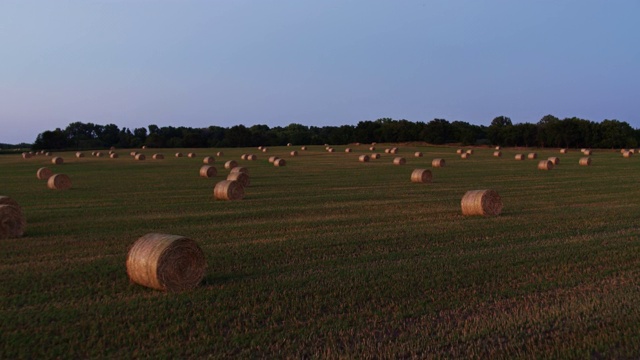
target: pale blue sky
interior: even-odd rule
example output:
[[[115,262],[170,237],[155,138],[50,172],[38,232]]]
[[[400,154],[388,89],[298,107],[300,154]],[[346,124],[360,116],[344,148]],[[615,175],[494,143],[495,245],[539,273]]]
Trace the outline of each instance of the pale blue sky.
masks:
[[[516,122],[535,122],[548,113],[561,118],[575,116],[590,120],[618,119],[640,128],[640,1],[634,0],[384,0],[201,0],[42,0],[0,0],[0,143],[32,142],[40,132],[79,121],[133,128],[150,125],[200,127],[266,124],[272,127],[298,123],[317,126],[352,124],[384,117],[428,122],[435,117],[488,125],[495,116],[506,115]]]

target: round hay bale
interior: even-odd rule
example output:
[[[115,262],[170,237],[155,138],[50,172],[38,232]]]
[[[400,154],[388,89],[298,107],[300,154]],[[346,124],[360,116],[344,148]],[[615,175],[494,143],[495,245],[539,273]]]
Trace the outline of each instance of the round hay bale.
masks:
[[[175,152],[175,157],[179,158],[184,156],[183,155],[181,152],[177,152],[176,154]]]
[[[472,190],[466,192],[461,201],[462,214],[468,216],[472,215],[489,216],[495,216],[501,213],[503,206],[500,196],[495,190]]]
[[[263,146],[259,146],[258,149],[259,150],[263,150],[264,147]]]
[[[524,160],[524,158],[525,158],[523,154],[516,154],[515,156],[515,160]]]
[[[380,155],[381,156],[379,153],[375,153],[371,155],[371,159],[380,159]]]
[[[553,168],[553,162],[549,160],[540,160],[538,164],[538,169],[541,170],[552,170]]]
[[[288,148],[289,147],[292,146],[292,143],[287,143]]]
[[[136,151],[131,151],[130,154],[133,158],[134,157],[139,153]]]
[[[202,177],[208,178],[215,177],[217,174],[217,170],[214,166],[208,165],[202,165],[199,171],[199,175]]]
[[[118,154],[114,152],[115,153],[110,154],[110,158],[115,159],[119,157],[119,156]]]
[[[279,159],[277,156],[270,156],[268,159],[269,162],[272,163],[276,160]]]
[[[115,150],[116,149],[113,145],[112,147],[111,145],[110,150]]]
[[[437,158],[432,160],[432,167],[436,168],[440,168],[445,166],[445,160],[441,158]]]
[[[214,158],[212,157],[208,156],[203,158],[203,163],[205,164],[209,164],[214,163]]]
[[[85,157],[84,153],[80,152],[76,152],[75,156],[77,157],[75,158],[81,158]]]
[[[95,156],[96,154],[95,150],[94,152],[93,150],[91,153],[91,156]]]
[[[250,179],[248,173],[242,172],[232,172],[228,174],[227,179],[228,180],[236,181],[240,183],[245,188],[249,186],[250,184]]]
[[[394,147],[390,149],[389,153],[392,154],[397,154],[399,150],[398,148]]]
[[[465,152],[464,151],[463,149],[457,149],[456,152],[457,154],[461,154]]]
[[[292,157],[298,156],[298,152],[296,151],[291,151],[290,154],[290,156],[294,156]]]
[[[251,155],[248,155],[247,160],[253,161],[257,160],[257,156],[253,154],[249,154]]]
[[[584,166],[589,166],[591,163],[591,158],[589,157],[581,157],[579,161],[579,165]]]
[[[501,150],[501,147],[500,146],[496,146],[495,149],[496,150]]]
[[[102,157],[103,155],[103,153],[101,152],[96,152],[96,155],[94,156],[98,157]]]
[[[386,148],[385,151],[385,153],[388,153],[386,154],[390,153],[390,148]]]
[[[629,158],[632,157],[633,153],[629,151],[625,151],[623,154],[624,159],[625,158]]]
[[[247,160],[247,154],[242,154],[240,158],[242,159],[240,160]]]
[[[327,151],[331,153],[335,152],[335,149],[333,148],[329,148]]]
[[[268,147],[267,149],[266,147],[262,149],[263,154],[264,153],[267,153],[268,151]]]
[[[426,169],[414,169],[411,175],[411,182],[418,183],[430,183],[432,180],[432,174],[430,170]]]
[[[301,149],[302,151],[306,151],[307,149],[307,147],[306,146],[302,146]]]
[[[469,149],[465,151],[467,152],[466,153],[470,155],[472,155],[474,151],[473,149]]]
[[[281,167],[286,166],[286,161],[283,159],[277,159],[272,163],[277,167]]]
[[[20,206],[17,201],[16,201],[12,198],[8,196],[0,196],[0,205],[7,205],[15,207],[22,211],[21,207]]]
[[[350,148],[346,148],[345,151],[345,153],[351,153],[352,149]]]
[[[560,148],[560,153],[565,154],[567,153],[568,149],[564,148],[562,148],[561,150]]]
[[[592,155],[592,150],[586,150],[582,153],[586,156],[588,156]]]
[[[415,152],[414,155],[416,157],[423,157],[423,153],[421,152]]]
[[[244,188],[239,182],[231,180],[224,180],[217,183],[214,188],[214,195],[215,199],[220,200],[241,200],[244,196]]]
[[[65,190],[71,188],[72,185],[71,180],[67,175],[63,174],[55,174],[50,177],[49,177],[47,181],[47,185],[49,189],[58,190]]]
[[[396,157],[395,159],[394,157],[393,164],[396,165],[403,165],[407,162],[406,161],[404,158],[400,157]]]
[[[32,155],[30,153],[24,152],[21,154],[23,159],[28,159],[32,157]]]
[[[624,154],[627,150],[623,148],[620,150],[621,155],[622,154]]]
[[[51,152],[45,152],[44,155],[49,157],[53,155],[52,154]]]
[[[192,152],[191,152],[187,154],[188,158],[195,158],[196,156],[196,154]]]
[[[582,148],[581,151],[583,154],[587,149],[586,148]]]
[[[468,159],[470,156],[470,154],[466,152],[460,155],[462,159]]]
[[[36,175],[37,179],[42,180],[48,180],[53,174],[53,172],[49,169],[45,167],[43,167],[38,169]]]
[[[372,142],[371,145],[373,146],[377,145],[377,142]]]
[[[537,157],[537,153],[529,153],[527,156],[528,159],[536,159]]]
[[[221,151],[220,151],[216,153],[216,156],[219,157],[223,156],[225,154]]]
[[[358,141],[357,143],[356,141],[355,146],[360,146],[361,145]]]
[[[64,161],[63,158],[59,157],[53,157],[51,160],[52,164],[58,165],[63,164]]]
[[[144,149],[148,148],[147,147],[143,145],[141,148]]]
[[[249,175],[249,169],[245,167],[242,167],[238,166],[231,169],[230,173],[247,173],[245,174]]]
[[[367,155],[360,155],[358,159],[359,159],[360,162],[368,162],[370,159],[371,158]]]
[[[631,149],[628,151],[632,154],[633,154],[637,151],[635,149]]]
[[[560,160],[558,157],[549,157],[548,160],[553,162],[554,165],[558,165]]]
[[[501,151],[494,151],[493,156],[496,157],[501,157],[502,155]]]
[[[146,159],[146,156],[143,154],[138,154],[135,156],[135,160],[140,161],[142,161]]]
[[[20,237],[24,234],[24,230],[26,226],[26,221],[21,209],[17,203],[14,205],[7,204],[0,201],[0,239]],[[2,198],[8,198],[3,196]]]
[[[131,281],[140,285],[159,290],[171,292],[176,292],[190,290],[198,286],[204,277],[206,266],[206,260],[203,252],[196,242],[184,236],[154,233],[148,233],[140,238],[130,247],[126,262],[127,273]]]
[[[164,159],[164,155],[160,153],[157,153],[152,156],[152,158],[155,160],[162,160]]]
[[[238,166],[237,162],[233,160],[228,160],[230,161],[225,162],[224,166],[225,168],[226,169],[230,170]]]
[[[372,146],[370,147],[369,148],[370,151],[374,151],[377,149],[373,146]]]

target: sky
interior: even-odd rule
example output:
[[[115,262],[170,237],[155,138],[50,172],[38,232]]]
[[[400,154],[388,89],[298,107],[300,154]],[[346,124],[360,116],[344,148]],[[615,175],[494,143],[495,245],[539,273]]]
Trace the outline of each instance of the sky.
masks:
[[[0,143],[33,142],[40,133],[76,122],[110,124],[133,129],[150,125],[200,127],[266,124],[271,127],[295,123],[310,126],[356,125],[360,121],[386,117],[427,122],[436,118],[488,126],[496,116],[509,116],[514,123],[536,123],[547,113],[560,118],[575,117],[595,121],[614,118],[640,129],[640,1],[634,0],[142,0],[0,0]]]

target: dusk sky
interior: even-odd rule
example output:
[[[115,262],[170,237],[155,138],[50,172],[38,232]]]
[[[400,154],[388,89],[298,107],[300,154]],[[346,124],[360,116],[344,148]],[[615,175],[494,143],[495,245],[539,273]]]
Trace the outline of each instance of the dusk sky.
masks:
[[[39,133],[78,121],[132,128],[151,125],[200,127],[266,124],[271,127],[297,123],[312,126],[345,125],[386,117],[427,122],[435,118],[488,125],[495,116],[509,116],[514,123],[537,123],[545,114],[591,120],[618,119],[640,129],[640,0],[313,0],[173,0],[0,0],[0,143],[33,142]]]

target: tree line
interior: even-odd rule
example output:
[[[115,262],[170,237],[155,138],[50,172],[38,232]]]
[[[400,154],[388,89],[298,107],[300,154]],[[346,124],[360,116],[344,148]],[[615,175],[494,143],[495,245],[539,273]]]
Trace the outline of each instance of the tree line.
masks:
[[[284,127],[270,127],[266,125],[255,125],[248,127],[239,124],[228,128],[216,126],[201,128],[150,125],[146,128],[120,128],[113,124],[102,125],[78,122],[71,123],[64,129],[47,130],[38,135],[32,147],[34,150],[53,149],[93,149],[114,147],[123,148],[134,148],[143,146],[161,148],[237,147],[282,146],[288,143],[310,145],[328,144],[337,145],[354,143],[423,141],[432,144],[490,145],[536,147],[599,148],[635,148],[640,142],[640,130],[632,128],[628,123],[617,120],[605,120],[597,122],[576,118],[560,119],[552,115],[545,115],[537,124],[525,123],[513,124],[509,117],[501,116],[494,118],[489,126],[476,125],[461,121],[450,122],[444,119],[434,119],[428,122],[414,122],[403,119],[381,118],[374,121],[360,121],[356,126],[350,125],[316,127],[293,123]]]

